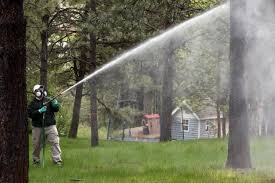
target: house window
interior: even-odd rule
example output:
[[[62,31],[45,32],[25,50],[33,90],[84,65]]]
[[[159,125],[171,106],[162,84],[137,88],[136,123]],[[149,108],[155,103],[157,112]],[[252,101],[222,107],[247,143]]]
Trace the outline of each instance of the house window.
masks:
[[[212,121],[206,121],[205,124],[205,131],[209,131],[210,130],[211,122]]]
[[[205,124],[205,131],[209,131],[209,126],[207,121]]]
[[[189,130],[189,120],[182,120],[182,130],[184,130],[186,132],[190,131]]]

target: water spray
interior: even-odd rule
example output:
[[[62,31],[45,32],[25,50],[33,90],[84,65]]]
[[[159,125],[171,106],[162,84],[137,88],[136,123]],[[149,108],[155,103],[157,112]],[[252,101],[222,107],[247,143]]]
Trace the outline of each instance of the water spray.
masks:
[[[140,51],[145,50],[151,47],[155,44],[159,44],[161,40],[165,40],[169,39],[176,34],[178,34],[184,29],[192,27],[195,24],[199,21],[200,21],[205,17],[211,16],[217,14],[217,12],[219,12],[224,11],[227,7],[228,9],[228,3],[219,6],[203,14],[193,18],[192,19],[182,23],[164,32],[159,35],[152,38],[142,43],[134,48],[129,50],[124,53],[123,53],[117,57],[101,67],[94,72],[87,76],[83,79],[67,89],[61,92],[57,95],[45,103],[45,105],[46,105],[53,100],[69,91],[79,85],[106,71],[123,62],[124,61],[140,52]]]
[[[141,51],[149,48],[156,44],[160,44],[161,41],[170,39],[176,34],[182,34],[182,30],[188,28],[192,27],[195,24],[200,21],[205,17],[211,16],[216,14],[219,12],[223,11],[228,8],[228,3],[226,3],[211,10],[190,20],[185,22],[170,29],[157,36],[154,37],[142,43],[136,47],[124,53],[123,53],[116,58],[112,60],[107,64],[103,65],[102,67],[98,69],[94,72],[87,76],[83,79],[70,87],[44,102],[43,103],[44,106],[47,106],[51,102],[57,98],[60,97],[70,90],[100,74],[113,67],[134,56]],[[44,156],[45,146],[44,148],[45,142],[45,137],[43,137],[43,154],[42,165],[44,168]],[[44,119],[45,117],[43,113],[43,115],[43,129],[44,127]],[[165,45],[165,42],[161,43]],[[197,115],[196,118],[198,118],[199,119]]]

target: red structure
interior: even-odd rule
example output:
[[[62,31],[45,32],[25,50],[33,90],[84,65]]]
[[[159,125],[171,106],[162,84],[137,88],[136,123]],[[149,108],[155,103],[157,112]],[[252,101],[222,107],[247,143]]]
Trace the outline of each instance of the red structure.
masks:
[[[141,126],[133,128],[127,129],[126,130],[126,131],[130,131],[129,137],[140,139],[146,138],[147,139],[151,138],[152,139],[158,139],[160,136],[160,115],[158,114],[147,114],[143,116],[143,117]]]
[[[144,121],[143,119],[144,126],[147,126],[149,131],[149,135],[159,135],[160,133],[160,115],[158,114],[148,114],[144,115]]]

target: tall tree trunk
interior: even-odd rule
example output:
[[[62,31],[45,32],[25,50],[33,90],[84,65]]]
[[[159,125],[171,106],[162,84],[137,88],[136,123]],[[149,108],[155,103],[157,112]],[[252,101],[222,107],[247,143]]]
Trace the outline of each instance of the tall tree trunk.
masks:
[[[110,138],[110,133],[112,122],[112,116],[110,112],[108,112],[108,124],[107,131],[107,135],[106,139],[109,140]]]
[[[26,24],[23,15],[23,1],[16,1],[6,0],[0,2],[0,81],[0,122],[1,120],[0,130],[0,183],[28,183],[28,140],[26,104],[27,101],[26,96],[26,50],[25,42],[26,32]]]
[[[218,134],[218,138],[221,138],[221,125],[220,110],[220,106],[219,101],[217,101],[216,108],[217,116],[217,120]]]
[[[173,49],[170,48],[174,47],[172,41],[167,48],[163,48],[166,49],[163,51],[164,55],[164,66],[163,71],[162,90],[161,98],[162,98],[160,121],[160,141],[166,141],[171,140],[171,133],[172,115],[173,105],[172,107],[173,99],[173,75],[174,71],[173,69],[174,61],[172,57],[173,57]],[[169,13],[170,15],[169,9],[169,5],[168,0],[164,1],[165,9],[165,15],[163,24],[165,29],[166,29],[170,26]]]
[[[44,27],[41,33],[41,51],[40,58],[41,62],[40,69],[40,84],[44,85],[46,89],[47,87],[47,82],[48,64],[48,27],[49,17],[48,15],[44,15],[42,18],[43,25]]]
[[[174,61],[172,57],[172,51],[168,51],[171,52],[166,54],[168,55],[165,55],[163,75],[162,92],[162,102],[160,120],[160,141],[167,141],[171,140],[171,133],[172,115],[173,105],[172,107],[173,99],[173,75],[174,71],[173,69]],[[170,49],[170,48],[171,47],[167,48]]]
[[[91,94],[90,94],[91,114],[91,146],[93,147],[98,146],[99,142],[98,135],[97,113],[97,93],[96,82],[96,78],[92,78],[90,81]],[[96,37],[95,33],[90,33],[90,71],[93,72],[96,70]],[[92,13],[96,13],[96,0],[90,0],[90,9]]]
[[[270,111],[269,115],[268,126],[267,135],[272,136],[274,136],[275,134],[275,116],[274,112],[275,104],[275,97],[272,97],[270,101],[269,110]]]
[[[76,91],[73,109],[73,114],[70,129],[68,137],[71,138],[76,138],[77,136],[78,129],[79,123],[80,114],[81,104],[83,89],[83,84],[81,84],[76,87]],[[78,82],[84,78],[86,70],[86,63],[87,59],[86,54],[86,49],[84,48],[81,49],[81,53],[79,67],[78,69],[77,66],[76,61],[74,65],[75,72],[76,82]]]
[[[222,57],[222,53],[220,51],[218,57],[219,58],[218,65],[217,63],[216,80],[216,84],[217,88],[216,95],[216,108],[217,120],[218,134],[217,132],[218,138],[221,138],[221,109],[220,110],[221,106],[221,97],[222,99],[221,94],[222,96],[221,91],[221,76],[220,78],[221,70],[221,65],[222,65],[221,61]]]
[[[71,138],[76,138],[77,136],[78,128],[79,124],[80,112],[81,106],[82,94],[83,88],[83,84],[81,84],[76,87],[75,101],[74,99],[74,101],[73,112],[71,124],[69,133],[68,137]]]
[[[226,136],[226,117],[224,112],[223,111],[222,125],[222,135],[224,139]]]
[[[231,12],[230,19],[230,31],[231,35],[230,42],[230,78],[231,86],[230,90],[229,113],[229,121],[230,119],[229,130],[228,155],[226,166],[230,168],[251,168],[251,159],[250,154],[249,135],[248,133],[249,129],[249,125],[247,113],[247,103],[245,93],[245,75],[244,77],[246,43],[245,39],[246,35],[244,30],[241,30],[240,26],[246,23],[241,19],[243,19],[242,15],[245,10],[246,3],[248,3],[248,0],[231,0],[230,8]]]
[[[154,108],[153,112],[156,113],[160,113],[161,111],[161,91],[160,93],[159,89],[155,89],[154,92]],[[157,85],[161,85],[161,82],[157,82]]]
[[[143,111],[144,111],[144,87],[140,87],[140,88],[137,92],[137,106],[138,110]],[[139,67],[138,74],[141,75],[143,74],[143,62],[140,62]]]
[[[136,92],[137,94],[137,106],[138,110],[143,111],[144,111],[144,87],[142,87]]]

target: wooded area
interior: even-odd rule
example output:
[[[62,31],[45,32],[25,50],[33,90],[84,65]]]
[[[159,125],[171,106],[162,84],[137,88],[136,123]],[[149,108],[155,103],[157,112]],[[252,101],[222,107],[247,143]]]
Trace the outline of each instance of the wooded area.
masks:
[[[144,40],[157,32],[168,28],[171,26],[188,19],[216,5],[218,1],[199,2],[185,1],[181,3],[165,1],[161,2],[149,2],[119,1],[111,3],[103,1],[80,1],[76,2],[72,1],[65,1],[61,4],[54,1],[40,2],[34,3],[34,1],[28,0],[25,3],[26,14],[28,22],[27,29],[28,86],[30,87],[39,82],[48,87],[49,91],[54,94],[66,87],[78,82],[86,75],[110,60],[115,55],[119,54],[123,50],[127,49]],[[69,131],[69,137],[76,138],[79,121],[84,121],[79,118],[91,114],[90,121],[93,133],[93,144],[97,144],[98,138],[97,129],[106,124],[106,120],[101,120],[108,118],[110,111],[114,118],[120,121],[125,119],[126,114],[122,111],[137,111],[132,109],[133,105],[140,111],[132,114],[140,119],[140,113],[158,113],[163,112],[163,116],[169,116],[174,107],[172,97],[168,102],[170,107],[166,110],[161,108],[161,102],[161,98],[165,99],[165,90],[173,87],[167,87],[165,86],[161,89],[162,82],[159,77],[162,67],[162,63],[158,61],[149,65],[145,63],[133,63],[141,68],[133,72],[123,73],[123,69],[111,71],[113,76],[103,76],[103,78],[97,78],[90,80],[90,89],[85,87],[85,85],[79,85],[72,94],[75,98],[73,107],[71,125],[67,121],[59,127],[66,135]],[[80,111],[81,105],[87,105],[80,100],[86,100],[87,94],[90,95],[91,111],[92,112],[80,115]],[[137,86],[130,88],[129,83],[126,74],[138,81]],[[64,119],[70,119],[71,115],[67,111],[72,109],[71,103],[63,113]],[[169,85],[172,79],[164,75],[163,78],[167,79]],[[167,141],[171,138],[168,131],[165,138]],[[40,81],[37,80],[33,75],[40,75]],[[95,100],[100,101],[98,108]],[[110,91],[118,91],[117,95]],[[136,100],[134,104],[130,102],[132,100]],[[96,119],[101,121],[99,125]],[[111,88],[109,83],[113,83]],[[136,78],[132,77],[134,73]],[[104,80],[108,80],[107,84]],[[106,110],[106,107],[111,110]]]

